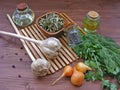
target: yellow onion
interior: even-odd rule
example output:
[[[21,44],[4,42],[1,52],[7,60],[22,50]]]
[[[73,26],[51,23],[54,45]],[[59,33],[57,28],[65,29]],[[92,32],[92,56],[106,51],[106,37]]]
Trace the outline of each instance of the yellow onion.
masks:
[[[86,73],[87,70],[93,70],[88,66],[83,63],[84,62],[81,62],[77,63],[77,65],[75,67],[77,71],[81,72]]]
[[[84,80],[84,74],[83,73],[76,70],[76,68],[74,68],[74,71],[71,77],[71,83],[76,86],[81,86],[83,84]]]
[[[65,76],[69,77],[72,76],[73,72],[73,68],[69,65],[65,66],[65,67],[61,76],[55,80],[52,84],[53,85],[63,77]]]

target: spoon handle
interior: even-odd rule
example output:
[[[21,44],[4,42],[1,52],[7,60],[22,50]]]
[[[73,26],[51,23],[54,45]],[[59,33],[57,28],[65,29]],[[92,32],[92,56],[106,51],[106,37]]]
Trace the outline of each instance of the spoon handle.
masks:
[[[0,31],[0,34],[2,34],[14,37],[22,39],[35,43],[40,43],[41,41],[30,38],[20,35],[8,32],[2,31]]]
[[[36,58],[35,58],[30,50],[23,39],[20,39],[25,49],[33,62],[36,61]],[[19,36],[20,34],[20,33],[18,29],[14,23],[13,23],[12,19],[8,13],[7,16],[7,17],[10,22],[10,23],[13,27],[15,31]]]

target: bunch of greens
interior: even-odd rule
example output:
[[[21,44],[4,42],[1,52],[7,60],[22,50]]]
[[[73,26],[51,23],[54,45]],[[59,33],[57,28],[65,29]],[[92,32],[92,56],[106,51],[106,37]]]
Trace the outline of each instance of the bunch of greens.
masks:
[[[114,84],[112,83],[108,80],[103,80],[102,82],[102,86],[104,89],[113,90],[118,90],[118,87]]]
[[[89,33],[85,34],[86,35],[81,34],[81,38],[82,42],[79,46],[74,47],[75,52],[82,58],[84,58],[86,64],[92,68],[93,68],[93,70],[86,73],[86,80],[104,80],[104,77],[109,76],[116,77],[119,83],[120,81],[120,74],[117,73],[120,73],[120,46],[116,44],[116,42],[112,39],[108,37],[105,37],[99,34],[93,33]],[[110,90],[112,90],[111,88]]]
[[[46,17],[41,18],[39,22],[40,26],[42,26],[46,31],[51,32],[56,32],[62,28],[63,28],[64,23],[64,19],[59,16],[58,14],[52,13],[45,16]]]

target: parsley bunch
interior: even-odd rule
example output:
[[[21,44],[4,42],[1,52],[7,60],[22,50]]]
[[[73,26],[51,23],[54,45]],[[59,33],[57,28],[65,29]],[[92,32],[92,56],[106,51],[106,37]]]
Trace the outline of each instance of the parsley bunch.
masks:
[[[92,68],[93,68],[93,71],[90,71],[86,73],[86,80],[104,80],[104,77],[109,76],[115,77],[117,76],[118,83],[119,81],[120,83],[119,79],[120,81],[120,75],[117,74],[120,72],[120,46],[117,44],[116,43],[113,39],[109,37],[105,37],[99,34],[95,33],[88,33],[84,35],[82,33],[81,35],[81,39],[82,41],[81,45],[74,47],[75,52],[82,58],[84,58],[86,64]]]

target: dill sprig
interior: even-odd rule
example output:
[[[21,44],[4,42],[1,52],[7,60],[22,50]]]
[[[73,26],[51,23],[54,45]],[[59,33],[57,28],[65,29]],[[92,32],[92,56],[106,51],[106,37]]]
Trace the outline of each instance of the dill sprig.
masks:
[[[88,33],[86,34],[81,34],[82,43],[78,46],[74,47],[75,52],[82,58],[84,59],[86,64],[92,68],[94,69],[92,71],[87,71],[85,78],[86,76],[86,80],[104,80],[104,77],[109,76],[115,77],[117,76],[118,83],[119,81],[120,83],[119,79],[120,81],[120,75],[117,74],[120,73],[120,47],[112,38],[108,37],[106,37],[102,35],[95,33]]]

